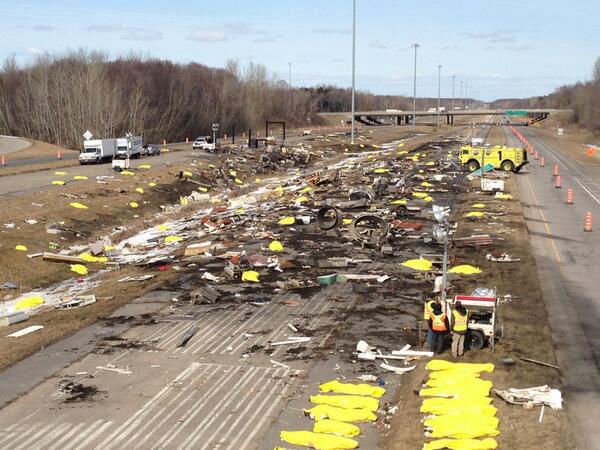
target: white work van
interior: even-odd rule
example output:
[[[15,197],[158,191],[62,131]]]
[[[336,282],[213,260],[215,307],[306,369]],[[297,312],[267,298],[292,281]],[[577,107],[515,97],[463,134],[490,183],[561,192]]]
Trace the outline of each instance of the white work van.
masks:
[[[79,164],[96,164],[102,162],[111,160],[115,155],[117,151],[117,139],[93,139],[93,140],[84,140],[84,147],[79,156]]]
[[[143,151],[143,141],[141,137],[137,136],[133,136],[131,139],[131,143],[132,147],[131,149],[130,158],[141,158]],[[128,142],[128,138],[116,138],[117,144],[117,152],[115,157],[121,159],[127,158]]]

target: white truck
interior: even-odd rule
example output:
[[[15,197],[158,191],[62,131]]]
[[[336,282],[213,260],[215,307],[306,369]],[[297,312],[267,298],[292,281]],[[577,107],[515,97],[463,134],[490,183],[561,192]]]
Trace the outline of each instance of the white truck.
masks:
[[[84,141],[84,147],[79,156],[79,163],[82,164],[99,164],[98,163],[110,160],[116,155],[117,149],[117,139],[93,139]]]
[[[137,136],[132,136],[131,141],[132,146],[131,149],[130,158],[141,158],[143,151],[143,141],[141,137]],[[117,152],[115,157],[121,159],[127,158],[128,142],[128,138],[116,138],[117,144]]]

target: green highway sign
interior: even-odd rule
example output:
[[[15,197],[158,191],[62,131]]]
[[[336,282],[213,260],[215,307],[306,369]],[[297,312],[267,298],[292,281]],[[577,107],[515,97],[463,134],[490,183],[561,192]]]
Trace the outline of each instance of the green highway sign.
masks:
[[[507,116],[526,116],[527,114],[527,112],[523,110],[506,110],[504,114]]]

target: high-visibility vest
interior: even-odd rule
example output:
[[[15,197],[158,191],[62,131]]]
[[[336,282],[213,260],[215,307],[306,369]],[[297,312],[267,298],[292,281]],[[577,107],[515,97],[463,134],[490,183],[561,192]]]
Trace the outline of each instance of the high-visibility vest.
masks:
[[[454,310],[452,313],[453,317],[453,331],[455,331],[459,332],[466,331],[468,326],[468,311],[464,314],[466,315],[461,315],[458,311]]]
[[[432,312],[432,306],[434,302],[435,304],[434,300],[428,300],[424,305],[424,311],[423,318],[424,320],[428,320],[429,319]]]
[[[445,326],[446,314],[442,313],[438,315],[431,313],[432,325],[432,330],[435,331],[447,331],[446,324]]]

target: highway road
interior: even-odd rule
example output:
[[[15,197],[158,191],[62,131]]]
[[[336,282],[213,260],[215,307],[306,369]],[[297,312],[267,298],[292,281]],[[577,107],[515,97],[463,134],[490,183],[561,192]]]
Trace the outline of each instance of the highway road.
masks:
[[[517,177],[518,185],[537,266],[538,273],[564,383],[566,404],[578,443],[578,448],[585,449],[599,448],[597,425],[600,412],[600,298],[598,282],[600,275],[600,223],[596,222],[595,232],[584,232],[584,217],[586,212],[591,212],[596,221],[600,220],[600,165],[582,165],[562,152],[558,147],[535,136],[535,131],[522,126],[519,130],[526,137],[545,160],[545,167],[540,167],[539,161],[533,160]],[[552,167],[558,163],[563,188],[556,188]],[[573,188],[574,205],[566,205],[567,188]],[[520,142],[505,128],[510,143],[515,146]]]
[[[26,140],[14,137],[8,136],[0,136],[0,154],[4,154],[24,149],[32,145],[30,142]]]

